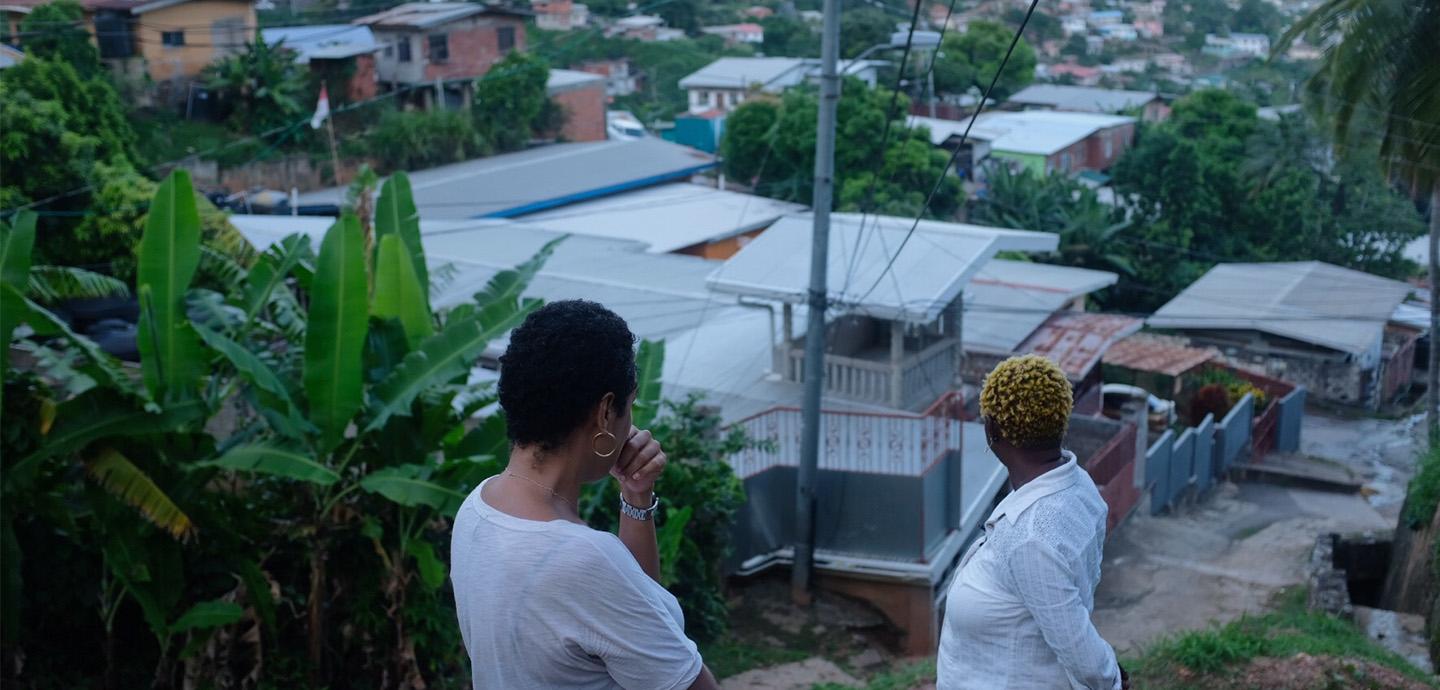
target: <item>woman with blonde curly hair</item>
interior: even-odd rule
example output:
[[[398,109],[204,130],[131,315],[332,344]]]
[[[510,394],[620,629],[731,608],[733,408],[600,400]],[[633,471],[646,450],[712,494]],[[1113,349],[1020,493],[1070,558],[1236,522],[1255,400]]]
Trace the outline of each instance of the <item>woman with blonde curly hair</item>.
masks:
[[[966,553],[948,595],[938,662],[938,686],[941,690],[976,689],[980,690],[1075,688],[1114,690],[1129,687],[1112,648],[1102,639],[1090,620],[1100,569],[1108,510],[1093,482],[1072,453],[1062,448],[1073,401],[1070,384],[1058,366],[1044,357],[1029,355],[1006,359],[986,377],[979,400],[987,443],[1008,471],[1011,491],[993,510],[981,535]]]

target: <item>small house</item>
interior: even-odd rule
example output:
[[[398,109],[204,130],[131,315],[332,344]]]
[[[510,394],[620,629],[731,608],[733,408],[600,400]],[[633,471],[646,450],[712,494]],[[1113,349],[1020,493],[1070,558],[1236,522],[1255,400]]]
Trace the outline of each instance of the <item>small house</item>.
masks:
[[[607,139],[607,110],[606,79],[602,76],[586,72],[561,69],[550,69],[547,81],[547,96],[564,111],[565,120],[560,131],[553,134],[563,141],[572,142],[601,141]]]
[[[525,21],[530,12],[496,5],[460,2],[412,2],[354,20],[353,24],[370,28],[383,48],[378,63],[378,77],[382,85],[391,90],[424,85],[435,88],[416,89],[420,103],[426,107],[460,108],[474,98],[474,81],[488,72],[493,65],[513,50],[525,50]]]
[[[702,34],[719,36],[725,41],[726,45],[731,47],[742,44],[758,45],[764,42],[764,31],[761,25],[754,23],[735,24],[701,27]]]
[[[613,98],[632,94],[640,90],[640,76],[632,70],[629,58],[622,57],[613,59],[601,59],[589,60],[572,65],[572,69],[599,75],[606,79],[606,95]]]
[[[1422,334],[1411,326],[1393,322],[1394,314],[1413,289],[1408,284],[1320,262],[1219,264],[1154,313],[1147,325],[1186,336],[1194,346],[1217,348],[1229,363],[1278,379],[1305,386],[1315,399],[1374,410],[1387,403],[1410,383],[1415,343]]]
[[[689,95],[689,111],[696,114],[716,110],[728,113],[756,92],[777,94],[818,77],[821,65],[819,59],[780,57],[744,58],[726,56],[679,80],[679,85]],[[839,70],[842,75],[858,78],[874,87],[877,79],[877,69],[883,62],[860,60],[840,62]]]
[[[254,41],[258,24],[254,3],[245,0],[82,0],[85,17],[84,28],[95,37],[101,59],[119,75],[148,78],[155,82],[166,83],[167,97],[184,97],[186,81],[193,80],[210,63],[243,50],[246,44]],[[33,9],[50,0],[7,0],[0,8],[4,11],[6,27],[20,49],[24,50],[24,42],[18,26]]]
[[[369,26],[337,25],[311,25],[287,27],[274,27],[262,29],[263,40],[268,44],[276,44],[293,53],[296,63],[307,67],[316,76],[325,80],[331,97],[352,102],[366,100],[375,96],[378,91],[378,76],[376,66],[376,54],[382,49]],[[345,80],[343,85],[328,83],[332,78]]]
[[[587,26],[589,19],[589,10],[587,5],[569,0],[531,0],[531,8],[535,15],[536,27],[543,30],[564,31],[569,31],[575,28]]]
[[[1129,148],[1134,138],[1136,117],[1069,112],[1033,110],[1017,112],[993,112],[979,116],[971,133],[971,137],[988,142],[992,159],[1005,160],[1043,175],[1058,172],[1069,174],[1085,171],[1104,172]]]

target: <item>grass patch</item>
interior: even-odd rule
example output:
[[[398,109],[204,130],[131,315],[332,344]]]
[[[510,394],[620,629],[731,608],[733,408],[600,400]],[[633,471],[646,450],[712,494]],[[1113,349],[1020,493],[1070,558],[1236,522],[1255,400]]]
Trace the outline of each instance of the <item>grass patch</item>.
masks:
[[[1436,446],[1417,458],[1417,473],[1408,486],[1406,511],[1403,517],[1406,524],[1413,529],[1421,528],[1430,523],[1440,502],[1440,446]]]
[[[935,679],[936,663],[934,657],[896,667],[871,677],[864,690],[909,690],[923,681]],[[827,683],[814,685],[812,690],[853,690],[847,686]]]
[[[749,670],[798,661],[808,658],[810,654],[800,650],[774,646],[759,646],[731,638],[727,638],[720,641],[701,646],[702,657],[713,674],[720,680]]]
[[[1307,589],[1293,588],[1279,595],[1274,611],[1262,615],[1248,616],[1216,628],[1186,633],[1159,642],[1140,658],[1122,661],[1134,677],[1136,687],[1165,689],[1193,686],[1193,681],[1183,681],[1177,671],[1182,668],[1204,675],[1225,673],[1257,657],[1289,657],[1298,653],[1368,660],[1390,668],[1419,681],[1433,684],[1433,679],[1401,657],[1375,643],[1350,622],[1306,609]]]

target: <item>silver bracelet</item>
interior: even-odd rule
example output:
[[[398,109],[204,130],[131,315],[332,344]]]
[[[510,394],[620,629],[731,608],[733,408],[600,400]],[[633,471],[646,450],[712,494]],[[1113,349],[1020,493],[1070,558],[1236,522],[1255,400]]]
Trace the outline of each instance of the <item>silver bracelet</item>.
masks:
[[[652,503],[648,508],[640,508],[630,504],[622,495],[620,502],[620,509],[623,515],[637,521],[648,521],[652,519],[654,514],[660,505],[660,500],[657,494],[651,494],[655,497]]]

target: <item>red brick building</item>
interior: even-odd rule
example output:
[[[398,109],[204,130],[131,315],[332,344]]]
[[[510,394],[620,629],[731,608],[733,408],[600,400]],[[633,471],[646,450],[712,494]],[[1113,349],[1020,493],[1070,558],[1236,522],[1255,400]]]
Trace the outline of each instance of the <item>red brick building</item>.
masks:
[[[566,116],[565,124],[556,136],[566,141],[573,142],[599,141],[607,139],[606,116],[606,78],[593,74],[571,70],[551,69],[547,85],[547,93],[551,100],[564,109]]]
[[[444,107],[461,107],[473,98],[473,82],[512,50],[524,50],[526,46],[525,20],[532,13],[502,6],[460,2],[417,2],[402,5],[355,20],[355,24],[370,26],[382,48],[375,68],[381,85],[391,89],[420,85],[436,85],[431,89],[419,89],[416,98],[428,107],[434,105],[443,93]]]

